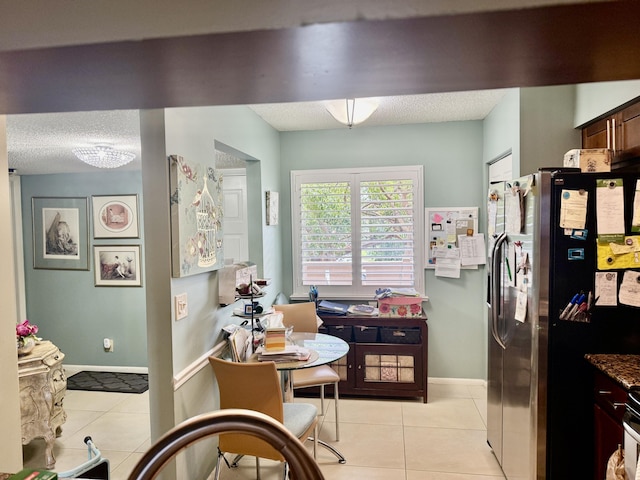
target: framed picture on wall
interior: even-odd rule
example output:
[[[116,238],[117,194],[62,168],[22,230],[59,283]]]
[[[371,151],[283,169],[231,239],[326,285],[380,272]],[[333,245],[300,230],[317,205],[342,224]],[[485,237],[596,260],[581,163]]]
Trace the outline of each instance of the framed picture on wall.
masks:
[[[266,225],[278,225],[279,215],[279,193],[274,191],[266,191]]]
[[[101,195],[92,196],[94,238],[139,238],[138,203],[138,197],[135,193],[130,195],[119,195],[115,196]]]
[[[141,273],[141,247],[138,245],[102,245],[94,247],[95,279],[95,286],[114,286],[118,287],[127,286],[142,286]]]
[[[88,251],[88,199],[84,197],[53,197],[49,198],[41,197],[32,197],[32,216],[34,268],[43,269],[89,270]]]

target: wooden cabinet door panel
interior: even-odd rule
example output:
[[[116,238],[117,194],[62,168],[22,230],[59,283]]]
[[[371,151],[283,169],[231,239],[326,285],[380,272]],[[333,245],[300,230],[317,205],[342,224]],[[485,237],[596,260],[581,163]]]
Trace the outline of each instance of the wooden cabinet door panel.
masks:
[[[422,366],[422,345],[390,344],[362,344],[356,346],[356,387],[361,388],[387,390],[412,390],[424,388],[425,381]]]
[[[606,118],[598,121],[586,127],[582,131],[582,148],[586,149],[599,148],[608,148],[608,131],[611,119],[610,116]]]
[[[636,157],[640,156],[640,103],[629,106],[620,113],[620,130],[621,144],[620,148],[626,158]]]
[[[616,451],[617,447],[623,443],[624,431],[622,425],[603,410],[599,405],[594,404],[594,438],[595,442],[594,467],[594,480],[601,480],[605,478],[608,459]]]

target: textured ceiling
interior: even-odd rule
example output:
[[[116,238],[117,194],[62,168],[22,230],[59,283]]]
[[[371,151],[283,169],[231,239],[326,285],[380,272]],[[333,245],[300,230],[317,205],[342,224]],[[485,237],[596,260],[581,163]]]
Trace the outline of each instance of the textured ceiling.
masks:
[[[19,175],[94,172],[99,170],[83,163],[73,155],[72,148],[105,144],[137,154],[134,161],[118,170],[129,171],[140,169],[140,140],[139,115],[137,110],[9,115],[7,119],[7,139],[10,168],[14,168]],[[379,107],[369,119],[356,128],[375,126],[470,120],[482,120],[500,100],[507,90],[487,90],[480,91],[379,98]],[[333,129],[346,127],[334,120],[327,111],[323,102],[302,102],[298,103],[251,105],[252,109],[267,122],[280,131]]]
[[[375,126],[426,123],[484,119],[504,95],[506,90],[485,90],[481,91],[386,97],[378,97],[379,107],[361,126]],[[312,130],[345,128],[329,114],[323,102],[301,102],[296,103],[254,105],[250,106],[257,114],[279,131]]]
[[[40,174],[95,172],[100,170],[79,161],[72,152],[72,148],[93,146],[97,144],[104,144],[134,153],[137,157],[130,163],[118,169],[122,171],[140,170],[140,139],[139,114],[137,110],[122,110],[120,111],[60,113],[12,115],[7,117],[7,143],[9,164],[19,175]]]

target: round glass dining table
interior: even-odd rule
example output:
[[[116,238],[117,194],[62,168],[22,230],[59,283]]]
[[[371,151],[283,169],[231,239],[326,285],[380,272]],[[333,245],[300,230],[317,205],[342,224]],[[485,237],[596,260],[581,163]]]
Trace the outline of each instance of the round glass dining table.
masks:
[[[279,371],[287,371],[314,367],[331,363],[342,358],[348,353],[349,349],[348,343],[341,339],[331,335],[319,333],[293,332],[287,341],[287,343],[308,349],[310,353],[308,360],[294,361],[276,362],[276,366]],[[257,361],[257,356],[253,355],[248,361]]]
[[[340,359],[348,353],[349,349],[348,343],[341,339],[331,335],[319,333],[293,332],[287,341],[290,344],[309,349],[310,355],[307,360],[295,361],[275,362],[276,367],[280,374],[284,401],[293,401],[293,388],[291,371],[299,369],[310,368],[328,364]],[[334,447],[318,438],[318,444],[330,450],[338,459],[339,463],[345,463],[347,459]],[[258,361],[258,357],[255,352],[247,361],[254,362]]]

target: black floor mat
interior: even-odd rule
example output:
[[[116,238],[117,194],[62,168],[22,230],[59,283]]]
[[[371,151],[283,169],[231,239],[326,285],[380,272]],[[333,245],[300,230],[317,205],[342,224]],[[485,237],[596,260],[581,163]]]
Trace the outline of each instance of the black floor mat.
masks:
[[[82,371],[67,378],[67,390],[74,390],[99,391],[108,392],[133,393],[144,393],[148,388],[148,374]]]

